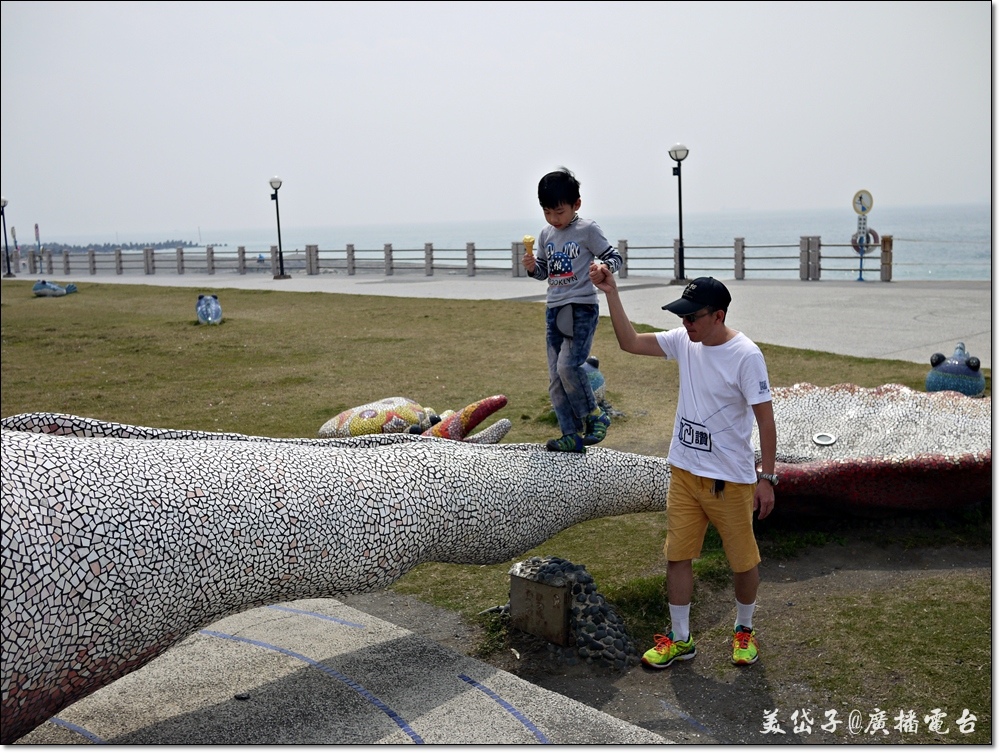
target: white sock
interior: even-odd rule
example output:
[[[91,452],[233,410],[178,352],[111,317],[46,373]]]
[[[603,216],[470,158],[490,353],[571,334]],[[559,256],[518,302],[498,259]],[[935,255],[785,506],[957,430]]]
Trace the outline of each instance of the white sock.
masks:
[[[671,619],[671,630],[676,641],[687,641],[690,637],[689,619],[690,611],[690,603],[682,606],[669,604],[669,608]]]
[[[736,600],[737,612],[736,622],[734,624],[734,629],[741,625],[752,630],[752,624],[756,603],[744,604]]]

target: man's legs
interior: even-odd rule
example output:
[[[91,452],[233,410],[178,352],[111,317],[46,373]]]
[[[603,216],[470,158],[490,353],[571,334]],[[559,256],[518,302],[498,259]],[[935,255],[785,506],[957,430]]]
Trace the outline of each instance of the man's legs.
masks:
[[[757,659],[757,645],[752,623],[760,580],[759,571],[760,558],[752,528],[753,502],[753,484],[728,483],[718,492],[712,480],[699,477],[671,466],[671,486],[668,492],[668,538],[665,552],[668,558],[667,581],[672,633],[643,656],[643,660],[648,664],[659,655],[678,652],[677,642],[690,643],[692,653],[688,656],[674,658],[691,658],[693,651],[689,619],[691,598],[693,594],[693,559],[698,556],[709,517],[719,531],[729,561],[734,570],[733,578],[737,610],[733,641],[733,662],[737,664],[753,664]]]
[[[669,603],[673,605],[689,605],[693,594],[693,573],[692,560],[668,561],[668,574],[667,581]]]
[[[752,569],[739,573],[734,573],[734,588],[737,601],[742,604],[749,605],[755,604],[760,581],[759,574],[759,566],[755,565]]]
[[[684,470],[671,466],[671,481],[668,490],[667,508],[668,514],[668,534],[664,549],[668,560],[667,585],[671,625],[667,635],[655,635],[655,646],[644,653],[642,660],[645,665],[658,669],[668,667],[676,661],[692,659],[697,653],[690,631],[690,607],[693,590],[692,560],[699,555],[708,520],[699,503],[700,489],[704,480]]]
[[[690,604],[693,587],[692,559],[678,561],[668,561],[668,595],[670,618],[670,629],[667,635],[658,634],[654,636],[655,646],[643,654],[642,662],[653,669],[661,669],[671,666],[674,662],[692,659],[697,653],[693,638],[690,633]]]
[[[753,619],[760,580],[759,573],[759,566],[755,565],[750,569],[733,575],[737,614],[734,626],[733,647],[733,663],[739,665],[749,665],[755,663],[759,657],[755,631],[753,627]]]

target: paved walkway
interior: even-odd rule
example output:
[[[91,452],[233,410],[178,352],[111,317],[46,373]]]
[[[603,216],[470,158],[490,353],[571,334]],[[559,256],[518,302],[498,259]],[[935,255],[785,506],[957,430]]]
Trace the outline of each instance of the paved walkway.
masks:
[[[663,738],[446,648],[440,644],[327,598],[263,607],[226,618],[186,640],[150,664],[68,708],[20,741],[37,744],[103,742],[119,744],[359,744],[388,743],[493,744],[552,743],[558,744],[663,743]],[[852,355],[928,363],[933,352],[952,353],[959,340],[989,368],[992,350],[991,283],[726,281],[734,297],[729,322],[759,342]],[[180,286],[221,294],[227,287],[434,298],[544,300],[543,283],[496,274],[468,276],[303,275],[280,281],[264,275],[98,276],[66,281]],[[659,308],[680,295],[681,288],[659,278],[632,278],[621,282],[625,306],[633,320],[669,327],[678,321]]]
[[[301,600],[250,610],[224,619],[195,634],[149,664],[67,708],[18,742],[26,744],[76,744],[88,742],[122,745],[381,744],[653,744],[669,742],[657,735],[454,651],[435,642],[330,599]]]

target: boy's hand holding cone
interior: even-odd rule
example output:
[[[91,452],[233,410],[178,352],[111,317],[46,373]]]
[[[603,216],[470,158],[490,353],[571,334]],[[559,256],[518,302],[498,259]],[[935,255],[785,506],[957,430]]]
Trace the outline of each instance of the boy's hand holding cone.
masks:
[[[529,235],[525,235],[522,242],[523,242],[525,249],[525,253],[522,259],[522,264],[529,273],[533,273],[535,268],[535,258],[533,254],[533,247],[535,240],[534,236]]]

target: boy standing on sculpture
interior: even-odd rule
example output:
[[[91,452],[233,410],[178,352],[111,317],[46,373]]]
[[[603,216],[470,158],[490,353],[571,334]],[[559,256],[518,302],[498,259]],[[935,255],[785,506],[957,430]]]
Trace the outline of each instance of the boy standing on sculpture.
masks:
[[[596,260],[612,274],[619,270],[624,261],[594,221],[581,218],[577,213],[581,205],[579,182],[567,168],[562,168],[544,175],[538,185],[538,198],[548,224],[540,233],[537,257],[527,249],[521,264],[534,279],[548,280],[546,319],[546,336],[549,378],[549,394],[563,436],[546,442],[547,450],[582,453],[587,445],[597,444],[605,438],[610,419],[598,404],[586,372],[583,366],[590,352],[599,317],[599,305],[597,291],[589,277],[590,264]]]
[[[725,285],[711,277],[698,278],[686,285],[681,298],[662,307],[682,318],[682,327],[654,333],[637,333],[625,313],[613,276],[597,264],[591,266],[590,279],[606,296],[615,333],[621,348],[627,352],[678,361],[680,385],[672,439],[667,458],[671,475],[667,498],[667,582],[671,629],[667,635],[655,635],[655,646],[643,654],[642,662],[658,670],[697,655],[689,624],[693,579],[692,560],[699,557],[709,521],[718,529],[733,575],[737,611],[732,641],[732,662],[737,665],[750,665],[758,660],[758,647],[753,622],[759,579],[760,557],[753,530],[753,513],[764,519],[774,507],[776,433],[767,368],[761,350],[749,338],[725,324],[731,297]],[[760,437],[761,471],[757,473],[752,438],[754,420]]]

